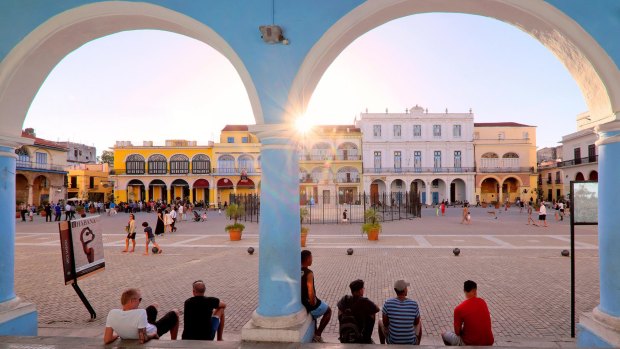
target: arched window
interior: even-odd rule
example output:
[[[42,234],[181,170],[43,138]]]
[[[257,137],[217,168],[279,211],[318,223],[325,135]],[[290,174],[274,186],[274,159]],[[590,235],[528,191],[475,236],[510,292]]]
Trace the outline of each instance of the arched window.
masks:
[[[254,163],[253,158],[247,155],[243,155],[239,157],[238,162],[238,166],[240,170],[241,171],[245,170],[248,174],[254,172]]]
[[[483,153],[482,158],[499,158],[497,154],[492,152],[488,152],[484,154]]]
[[[211,166],[210,159],[207,155],[203,154],[196,154],[192,159],[192,173],[195,174],[207,174],[211,173]]]
[[[360,181],[359,170],[353,167],[343,167],[338,170],[337,175],[337,182],[342,183],[359,183]]]
[[[311,153],[311,160],[331,160],[332,158],[332,151],[331,147],[328,143],[322,142],[323,143],[318,143],[312,146]]]
[[[170,173],[173,174],[188,174],[189,172],[189,159],[186,155],[180,154],[176,154],[171,157],[170,162]]]
[[[144,174],[145,172],[145,158],[138,154],[132,154],[127,157],[126,162],[126,173],[129,174]]]
[[[218,162],[218,172],[221,173],[234,173],[235,171],[235,162],[234,158],[230,155],[223,155],[219,157]]]
[[[358,151],[358,147],[354,143],[348,142],[347,142],[338,146],[337,152],[337,156],[338,160],[359,160],[360,158]]]
[[[513,152],[508,152],[503,155],[503,158],[519,158],[519,155]]]
[[[148,159],[148,174],[166,174],[167,172],[167,161],[166,157],[160,154],[153,154],[155,155],[151,155]]]

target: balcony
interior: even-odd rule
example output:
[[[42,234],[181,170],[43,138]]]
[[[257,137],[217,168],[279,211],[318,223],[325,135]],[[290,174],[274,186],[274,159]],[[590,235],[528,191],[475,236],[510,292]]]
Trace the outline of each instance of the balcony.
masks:
[[[17,170],[23,170],[41,172],[51,172],[68,173],[63,166],[44,163],[44,164],[34,162],[20,161],[18,160],[16,163]]]
[[[303,178],[300,178],[300,183],[318,183],[318,179],[312,177],[312,176],[309,175]]]
[[[551,179],[547,179],[546,182],[548,184],[552,184],[552,180]]]
[[[176,174],[166,171],[166,173],[162,173],[152,174],[147,171],[142,171],[134,170],[129,172],[125,169],[115,169],[109,172],[112,175],[172,175],[198,175],[202,174],[225,175],[240,175],[242,169],[238,168],[212,168],[211,170],[205,169],[197,169],[196,171],[190,170],[190,173],[182,174]],[[253,168],[251,169],[245,169],[246,174],[251,175],[258,175],[261,173],[259,169]]]
[[[475,172],[475,167],[404,167],[400,168],[363,168],[364,173],[374,173],[378,174],[389,173],[471,173]]]
[[[300,161],[325,161],[329,160],[334,161],[361,161],[361,155],[355,155],[351,154],[343,155],[342,154],[336,155],[306,154],[302,154],[298,157]]]
[[[337,183],[360,183],[360,179],[359,177],[355,177],[353,178],[336,178],[335,181]]]
[[[598,159],[598,155],[594,155],[596,156],[591,156],[587,157],[564,161],[558,163],[557,166],[560,167],[566,167],[592,163],[597,163]]]
[[[562,183],[561,179],[557,179],[556,177],[555,182],[555,184],[562,184]]]
[[[536,168],[534,167],[478,167],[477,171],[481,173],[521,173],[523,172],[536,173]]]

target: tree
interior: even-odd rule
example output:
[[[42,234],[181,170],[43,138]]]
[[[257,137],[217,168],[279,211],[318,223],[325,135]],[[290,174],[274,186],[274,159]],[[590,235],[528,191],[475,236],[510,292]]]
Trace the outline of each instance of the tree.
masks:
[[[112,168],[114,164],[114,155],[113,151],[104,150],[100,158],[100,162],[103,163],[108,163]]]

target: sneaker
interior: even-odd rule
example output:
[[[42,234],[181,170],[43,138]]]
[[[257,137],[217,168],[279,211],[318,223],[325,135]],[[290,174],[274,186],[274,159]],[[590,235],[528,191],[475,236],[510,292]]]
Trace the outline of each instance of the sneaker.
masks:
[[[325,343],[321,336],[316,336],[316,334],[313,338],[312,342],[317,343]]]

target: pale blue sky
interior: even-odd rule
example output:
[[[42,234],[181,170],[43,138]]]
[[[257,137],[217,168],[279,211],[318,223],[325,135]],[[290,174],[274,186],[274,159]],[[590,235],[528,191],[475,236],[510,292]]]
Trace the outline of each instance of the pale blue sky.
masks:
[[[576,131],[575,116],[587,109],[580,91],[563,65],[541,44],[516,28],[495,20],[477,16],[453,14],[426,14],[410,16],[390,22],[364,35],[350,45],[329,68],[321,80],[310,102],[307,115],[321,124],[351,123],[356,115],[368,108],[370,112],[401,112],[417,103],[433,112],[466,112],[472,107],[476,122],[513,121],[537,126],[538,147],[553,146],[563,135]],[[96,145],[99,154],[118,140],[131,140],[136,145],[147,139],[162,145],[165,139],[197,140],[201,145],[217,137],[225,124],[250,124],[254,122],[247,94],[236,71],[224,57],[204,43],[175,34],[157,31],[134,31],[116,34],[88,43],[65,58],[51,73],[39,91],[28,113],[24,127],[35,127],[38,136],[52,140],[68,140]]]

